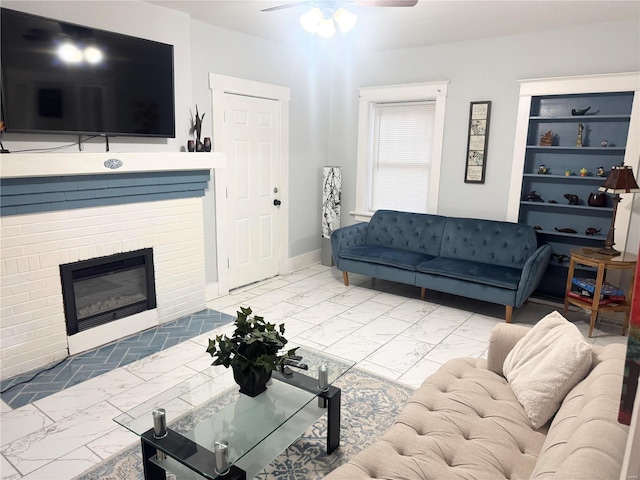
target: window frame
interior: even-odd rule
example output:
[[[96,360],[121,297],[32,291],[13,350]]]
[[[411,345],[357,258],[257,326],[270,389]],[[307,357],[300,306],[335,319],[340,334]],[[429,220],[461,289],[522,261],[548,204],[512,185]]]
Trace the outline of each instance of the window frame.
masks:
[[[358,139],[357,150],[356,183],[356,195],[355,210],[349,213],[358,221],[368,221],[374,212],[367,209],[370,186],[370,176],[372,165],[374,108],[377,103],[388,102],[401,102],[434,101],[436,105],[435,109],[430,186],[427,213],[437,214],[438,208],[438,199],[442,154],[444,128],[445,104],[447,93],[448,81],[369,87],[363,87],[359,89]]]

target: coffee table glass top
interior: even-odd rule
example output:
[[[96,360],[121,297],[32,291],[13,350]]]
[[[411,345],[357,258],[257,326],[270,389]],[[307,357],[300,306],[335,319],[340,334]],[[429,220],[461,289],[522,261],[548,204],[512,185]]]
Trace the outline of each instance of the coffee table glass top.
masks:
[[[208,369],[119,415],[113,420],[141,437],[153,427],[152,411],[158,408],[165,409],[168,428],[195,442],[198,446],[213,452],[215,442],[228,443],[229,464],[235,464],[269,436],[271,444],[275,441],[272,434],[307,407],[316,408],[312,403],[321,392],[319,388],[309,391],[273,378],[264,393],[252,398],[239,393],[231,370],[219,366]],[[300,374],[317,379],[319,366],[324,364],[328,367],[329,383],[332,384],[353,366],[352,362],[309,349],[300,348],[297,353],[303,357],[302,362],[308,365],[308,370],[292,368],[294,377]],[[198,470],[188,459],[192,453],[173,452],[181,463]],[[292,440],[274,448],[278,453],[288,447]],[[160,444],[147,434],[144,438],[157,448]],[[307,427],[323,414],[323,410],[319,410]],[[209,478],[216,478],[212,472],[198,472]],[[274,444],[268,447],[273,450]],[[304,429],[297,434],[303,434]]]

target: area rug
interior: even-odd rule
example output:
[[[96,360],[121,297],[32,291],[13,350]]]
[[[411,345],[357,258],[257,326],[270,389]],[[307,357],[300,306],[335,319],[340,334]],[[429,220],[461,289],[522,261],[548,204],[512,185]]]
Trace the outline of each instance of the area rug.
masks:
[[[384,378],[358,368],[353,368],[334,384],[342,389],[341,430],[341,438],[340,447],[331,455],[326,455],[326,414],[306,430],[304,434],[254,478],[260,480],[314,480],[322,478],[379,438],[391,425],[413,391],[411,387]],[[111,457],[90,470],[75,478],[75,480],[138,480],[144,478],[140,453],[140,446],[136,444]],[[217,403],[220,409],[229,402],[219,399]],[[168,474],[166,478],[174,478]],[[230,394],[228,401],[233,398]]]

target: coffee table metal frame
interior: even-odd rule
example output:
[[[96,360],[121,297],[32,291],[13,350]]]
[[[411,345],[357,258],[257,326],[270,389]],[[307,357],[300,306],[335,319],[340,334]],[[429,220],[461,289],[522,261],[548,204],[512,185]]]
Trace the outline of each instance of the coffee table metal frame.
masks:
[[[145,480],[166,480],[166,471],[157,459],[159,452],[174,459],[200,476],[202,472],[216,472],[216,462],[214,453],[171,429],[167,428],[167,435],[161,439],[154,438],[154,430],[152,428],[141,435],[141,444],[143,460],[144,476]],[[341,389],[330,385],[326,391],[318,391],[318,380],[311,377],[295,371],[290,375],[285,375],[279,371],[273,371],[272,378],[317,395],[326,405],[327,411],[327,454],[332,454],[340,444],[340,431]],[[214,473],[210,476],[204,476],[203,478],[226,480],[246,480],[246,472],[232,464],[224,475]],[[188,456],[188,462],[184,460]]]

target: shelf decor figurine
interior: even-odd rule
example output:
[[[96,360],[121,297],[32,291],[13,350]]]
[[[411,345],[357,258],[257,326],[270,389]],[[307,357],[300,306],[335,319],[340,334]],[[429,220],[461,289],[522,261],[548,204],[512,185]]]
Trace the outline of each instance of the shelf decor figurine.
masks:
[[[541,197],[537,194],[535,190],[533,190],[528,194],[524,197],[525,202],[526,201],[543,201]]]
[[[590,106],[583,109],[572,109],[571,112],[572,116],[581,116],[586,114],[587,112],[591,107]]]
[[[538,174],[546,174],[547,172],[547,167],[545,165],[541,165],[538,169]]]
[[[565,172],[565,176],[571,176],[571,170],[567,169]]]
[[[599,166],[597,169],[597,171],[596,175],[600,177],[604,177],[606,174],[606,173],[603,166]]]
[[[552,146],[553,142],[553,134],[551,130],[549,130],[541,136],[540,142],[540,146]]]
[[[577,195],[568,193],[563,195],[569,202],[569,205],[578,205],[579,203],[579,198]]]
[[[580,169],[580,176],[585,177],[583,176],[587,176],[588,172],[589,171],[585,168],[581,168],[583,169]]]
[[[575,146],[578,147],[582,147],[583,145],[583,133],[584,127],[582,123],[579,123],[578,126],[578,132]]]
[[[596,251],[613,257],[622,254],[613,248],[615,244],[614,239],[615,222],[618,204],[621,200],[620,193],[639,193],[640,189],[633,175],[632,167],[622,164],[619,166],[613,166],[605,181],[604,185],[598,190],[607,193],[614,194],[612,199],[613,205],[613,210],[610,228],[608,232],[604,247]]]

